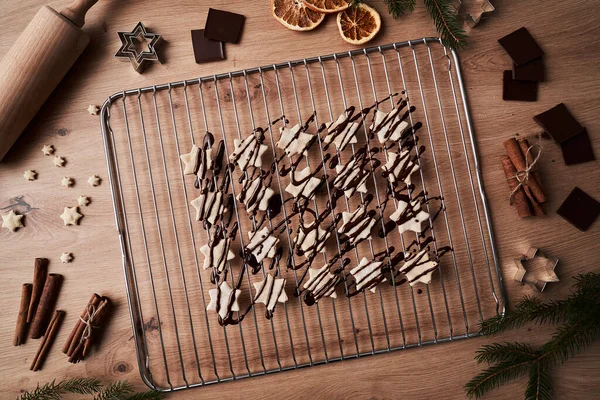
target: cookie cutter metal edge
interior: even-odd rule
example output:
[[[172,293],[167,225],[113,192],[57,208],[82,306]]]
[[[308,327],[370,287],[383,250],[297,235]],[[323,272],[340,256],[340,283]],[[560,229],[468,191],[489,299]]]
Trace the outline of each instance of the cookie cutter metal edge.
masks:
[[[481,11],[479,13],[469,14],[467,15],[466,20],[467,25],[471,28],[473,28],[495,11],[495,8],[492,3],[488,0],[483,0],[480,7]]]
[[[559,261],[557,258],[549,258],[541,249],[531,246],[525,255],[514,259],[515,265],[517,266],[517,270],[514,276],[514,280],[523,284],[528,284],[536,288],[539,292],[543,292],[549,282],[558,282],[560,280],[554,271]],[[547,280],[525,278],[527,271],[523,264],[523,261],[531,260],[537,258],[542,258],[546,260],[546,264],[544,268],[548,275],[549,279]]]
[[[162,39],[161,35],[149,32],[146,29],[146,28],[140,20],[131,32],[117,32],[118,35],[121,42],[121,46],[114,56],[116,58],[122,61],[129,61],[136,72],[141,73],[145,68],[148,62],[155,62],[162,63],[158,55],[157,49]],[[147,40],[147,44],[148,50],[138,52],[135,48],[133,40],[141,36]]]

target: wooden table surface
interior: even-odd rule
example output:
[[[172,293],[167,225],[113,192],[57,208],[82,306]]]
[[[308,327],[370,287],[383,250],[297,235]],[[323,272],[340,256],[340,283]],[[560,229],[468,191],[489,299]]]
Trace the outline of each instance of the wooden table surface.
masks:
[[[170,2],[102,0],[89,12],[86,28],[92,38],[90,46],[0,165],[0,209],[4,212],[12,208],[25,214],[25,227],[14,234],[4,229],[0,231],[0,308],[3,319],[0,325],[0,390],[8,399],[40,382],[76,376],[96,376],[106,382],[127,379],[141,388],[127,304],[118,242],[98,118],[87,114],[87,104],[100,104],[115,91],[351,49],[338,35],[334,19],[329,17],[317,31],[302,34],[288,31],[271,18],[267,1],[252,2],[213,0],[209,2],[185,1]],[[555,298],[567,295],[574,274],[599,270],[597,262],[600,246],[600,221],[583,234],[554,213],[575,184],[600,200],[600,176],[597,162],[565,167],[558,147],[548,142],[539,168],[549,197],[546,218],[520,220],[507,203],[507,188],[499,162],[503,140],[515,134],[540,133],[531,116],[564,101],[591,135],[595,153],[600,156],[600,119],[597,105],[600,100],[600,20],[593,0],[523,2],[495,0],[497,12],[472,32],[470,47],[460,53],[499,255],[509,303],[533,290],[513,282],[513,258],[534,245],[561,259],[557,272],[562,282],[550,285],[541,298]],[[273,398],[463,398],[463,385],[482,368],[473,360],[475,349],[493,339],[479,338],[422,348],[181,392],[172,398],[220,397]],[[38,344],[30,339],[24,347],[11,346],[21,284],[31,280],[33,260],[37,256],[51,259],[50,269],[66,276],[58,307],[68,311],[66,321],[42,371],[34,373],[27,370]],[[547,81],[540,85],[539,99],[536,103],[504,102],[501,98],[501,75],[511,62],[496,40],[525,24],[546,51]],[[70,365],[59,349],[92,291],[114,298],[116,309],[99,351],[81,364]],[[243,13],[248,17],[240,45],[227,45],[227,61],[195,65],[188,31],[203,27],[209,6]],[[166,39],[164,54],[167,63],[150,67],[142,76],[135,73],[130,67],[112,57],[119,45],[116,31],[132,29],[139,20]],[[599,342],[554,373],[556,398],[597,398],[599,385],[597,367],[600,362]],[[370,1],[382,14],[383,28],[372,45],[435,35],[420,1],[416,12],[395,22],[387,15],[383,1]],[[0,2],[0,56],[4,55],[44,1],[35,0],[5,1]],[[93,199],[80,226],[65,228],[58,217],[63,206],[83,192]],[[539,345],[549,337],[550,327],[531,327],[500,336],[496,340],[526,340]],[[523,396],[525,378],[507,385],[485,397],[501,399]],[[66,169],[56,169],[40,151],[44,143],[54,143],[58,154],[67,157]],[[75,178],[76,186],[68,190],[58,185],[64,173]],[[102,185],[93,189],[86,185],[87,177],[95,173],[104,179]],[[59,257],[64,250],[73,252],[76,258],[72,264],[61,264]],[[40,173],[36,182],[26,182],[21,175],[29,168]],[[70,1],[53,1],[50,5],[59,10]]]

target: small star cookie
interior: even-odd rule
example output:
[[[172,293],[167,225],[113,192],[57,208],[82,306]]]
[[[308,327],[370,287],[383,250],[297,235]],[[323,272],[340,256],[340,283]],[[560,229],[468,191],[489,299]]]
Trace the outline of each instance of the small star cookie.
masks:
[[[269,313],[273,313],[277,302],[284,303],[288,301],[288,298],[285,292],[285,286],[286,280],[281,278],[274,278],[269,272],[264,280],[260,282],[254,282],[253,285],[256,291],[255,299],[255,303],[261,303],[265,305]]]
[[[78,207],[65,207],[64,210],[63,214],[60,215],[60,218],[63,219],[64,223],[65,226],[72,225],[77,225],[79,219],[84,216],[78,212]]]
[[[84,195],[80,195],[77,200],[78,204],[81,206],[85,206],[89,205],[90,201],[90,199],[89,197]]]
[[[98,114],[100,110],[99,106],[95,105],[89,105],[87,109],[90,115],[98,115]]]
[[[74,182],[72,178],[68,177],[63,177],[61,180],[61,182],[62,186],[69,187],[73,186]]]
[[[2,227],[14,232],[19,228],[23,227],[22,221],[23,215],[16,214],[12,209],[8,214],[4,215],[2,215],[3,222],[2,223]]]
[[[238,300],[241,293],[240,289],[233,290],[227,282],[223,281],[218,288],[213,289],[209,289],[210,301],[206,309],[216,311],[219,316],[224,319],[233,311],[240,311]]]
[[[45,156],[48,156],[54,153],[55,150],[53,145],[44,145],[41,151],[42,151]]]
[[[26,180],[31,181],[36,180],[37,178],[37,172],[33,170],[27,170],[26,172],[25,170],[23,175]]]
[[[57,167],[63,167],[65,163],[65,158],[60,156],[55,156],[53,160],[54,165]]]
[[[88,178],[87,182],[90,186],[94,187],[99,185],[101,181],[101,180],[98,175],[93,175]]]
[[[62,262],[63,263],[69,263],[73,260],[73,256],[72,253],[68,252],[64,252],[60,257],[60,259]]]
[[[194,143],[190,152],[185,154],[180,154],[180,158],[184,165],[184,175],[194,174],[198,160],[199,152],[200,150]]]

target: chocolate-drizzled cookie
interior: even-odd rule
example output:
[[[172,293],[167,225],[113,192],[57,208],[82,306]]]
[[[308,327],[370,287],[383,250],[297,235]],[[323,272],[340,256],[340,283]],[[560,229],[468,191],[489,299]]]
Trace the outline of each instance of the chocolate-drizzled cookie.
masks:
[[[384,263],[381,261],[370,261],[365,257],[363,257],[357,266],[350,270],[350,274],[354,276],[356,288],[357,292],[363,289],[368,289],[375,294],[377,284],[385,281],[386,279],[383,273],[383,269]]]

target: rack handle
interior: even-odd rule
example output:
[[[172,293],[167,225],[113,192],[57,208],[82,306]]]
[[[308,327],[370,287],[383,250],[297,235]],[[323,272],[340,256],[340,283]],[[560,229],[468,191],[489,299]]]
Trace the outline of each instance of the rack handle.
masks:
[[[75,0],[72,4],[61,11],[60,13],[78,27],[80,28],[84,26],[85,22],[85,16],[87,12],[98,0]]]

